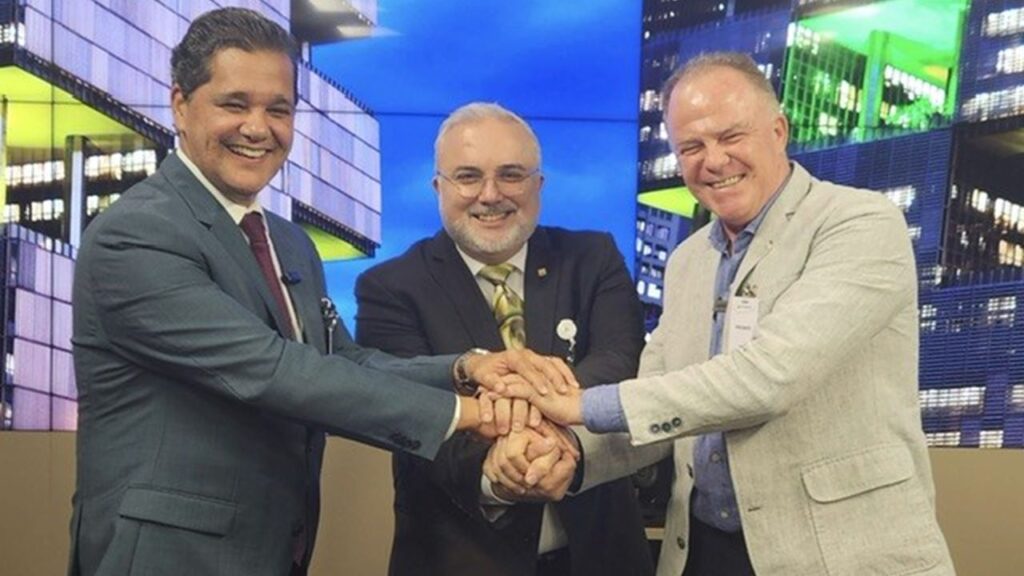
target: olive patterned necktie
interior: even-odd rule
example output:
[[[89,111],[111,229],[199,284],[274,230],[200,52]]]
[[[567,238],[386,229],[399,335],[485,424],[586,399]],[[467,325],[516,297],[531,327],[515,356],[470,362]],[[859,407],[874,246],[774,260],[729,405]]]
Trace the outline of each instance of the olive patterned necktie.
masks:
[[[489,265],[481,269],[478,275],[494,285],[495,290],[492,302],[492,307],[502,339],[507,349],[523,349],[526,343],[524,311],[524,304],[522,298],[507,285],[507,279],[515,268],[512,264],[505,263],[498,265]]]

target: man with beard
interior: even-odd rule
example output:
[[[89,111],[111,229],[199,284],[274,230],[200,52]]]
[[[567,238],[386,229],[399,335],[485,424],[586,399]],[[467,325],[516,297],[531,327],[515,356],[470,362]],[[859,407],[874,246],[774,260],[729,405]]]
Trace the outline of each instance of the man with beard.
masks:
[[[584,387],[634,376],[643,342],[641,309],[623,260],[609,235],[537,226],[542,178],[540,145],[529,126],[520,117],[494,104],[471,103],[453,112],[441,126],[435,145],[435,185],[444,230],[415,244],[404,255],[368,270],[357,282],[357,341],[402,356],[445,353],[475,347],[490,350],[521,347],[574,360],[576,377]],[[562,455],[530,490],[511,492],[492,485],[481,472],[492,445],[470,435],[457,434],[445,443],[435,462],[399,455],[394,458],[396,531],[389,570],[393,576],[419,575],[469,576],[596,575],[616,576],[649,574],[654,571],[630,480],[621,479],[548,506],[535,501],[560,500],[574,479],[575,461]],[[496,413],[521,417],[526,404],[507,404],[498,403]],[[495,445],[522,443],[529,431],[516,430]]]

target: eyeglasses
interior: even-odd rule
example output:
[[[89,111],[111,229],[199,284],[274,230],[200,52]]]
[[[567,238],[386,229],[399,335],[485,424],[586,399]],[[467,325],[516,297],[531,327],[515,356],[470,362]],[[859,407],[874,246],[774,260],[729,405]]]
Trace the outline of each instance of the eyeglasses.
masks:
[[[492,176],[487,176],[477,170],[460,170],[450,177],[439,170],[436,174],[453,185],[460,196],[467,199],[476,198],[483,192],[487,180],[493,180],[496,187],[502,195],[511,197],[523,194],[528,189],[528,181],[534,176],[540,173],[539,167],[529,171],[519,168],[501,168]]]

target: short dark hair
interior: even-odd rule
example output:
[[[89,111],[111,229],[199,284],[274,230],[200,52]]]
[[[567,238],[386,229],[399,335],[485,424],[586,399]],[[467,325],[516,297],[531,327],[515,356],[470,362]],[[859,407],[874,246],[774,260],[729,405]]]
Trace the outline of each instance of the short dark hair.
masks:
[[[747,79],[750,85],[765,96],[773,105],[776,110],[781,110],[777,96],[771,83],[748,54],[728,51],[702,53],[686,62],[674,71],[663,86],[660,94],[663,113],[667,115],[672,92],[680,82],[713,69],[727,68],[737,72]]]
[[[236,48],[249,52],[264,50],[280,52],[288,56],[294,64],[298,56],[298,47],[292,36],[278,24],[254,10],[232,7],[212,10],[201,15],[192,22],[182,40],[172,51],[171,64],[171,74],[173,83],[178,86],[186,99],[195,90],[211,79],[210,62],[218,51],[229,48]]]

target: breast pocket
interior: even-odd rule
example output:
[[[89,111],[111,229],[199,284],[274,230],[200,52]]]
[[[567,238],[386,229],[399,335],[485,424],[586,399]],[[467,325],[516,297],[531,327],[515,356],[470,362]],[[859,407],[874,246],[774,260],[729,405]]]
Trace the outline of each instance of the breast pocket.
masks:
[[[821,554],[830,576],[861,576],[867,574],[902,575],[924,571],[938,564],[943,556],[943,544],[928,498],[914,474],[913,459],[903,445],[882,445],[838,458],[830,459],[802,469],[803,484],[810,499],[809,506]]]

